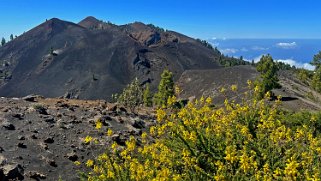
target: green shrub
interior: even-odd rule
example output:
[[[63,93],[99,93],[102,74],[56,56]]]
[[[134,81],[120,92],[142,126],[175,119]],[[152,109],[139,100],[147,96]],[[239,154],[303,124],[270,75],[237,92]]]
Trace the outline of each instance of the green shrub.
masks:
[[[117,101],[122,104],[128,107],[133,111],[134,111],[136,107],[143,103],[143,91],[137,78],[136,78],[129,84],[128,84],[126,88],[124,88],[123,92],[117,97]]]

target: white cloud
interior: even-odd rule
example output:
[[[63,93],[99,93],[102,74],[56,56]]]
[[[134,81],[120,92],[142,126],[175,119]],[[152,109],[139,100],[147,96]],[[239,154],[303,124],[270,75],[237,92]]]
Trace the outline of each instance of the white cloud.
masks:
[[[222,52],[220,53],[227,54],[234,54],[240,50],[233,48],[225,48],[227,49],[223,49],[219,50]]]
[[[298,68],[303,68],[309,70],[314,70],[315,68],[315,67],[308,63],[301,63],[296,61],[292,59],[279,59],[275,61],[280,62],[282,62],[288,64],[292,66],[294,66]]]
[[[252,59],[248,59],[244,58],[245,61],[252,62],[253,59],[255,63],[259,62],[261,58],[263,55],[259,55],[261,56],[258,56]]]
[[[215,37],[210,38],[213,40],[214,40],[218,39]]]
[[[282,62],[288,64],[292,66],[295,66],[297,68],[303,68],[309,70],[314,70],[315,68],[315,67],[308,63],[301,63],[292,59],[278,59],[274,61],[278,62]],[[259,62],[261,58],[264,55],[259,55],[261,56],[256,57],[253,59],[255,63]],[[252,59],[246,59],[246,58],[243,60],[250,62],[252,62]]]
[[[279,42],[281,43],[277,43],[276,46],[280,48],[287,49],[292,49],[296,47],[297,45],[297,43],[295,42],[289,43]]]
[[[269,48],[262,47],[258,46],[254,46],[250,48],[253,50],[260,51],[265,50],[269,50]]]
[[[302,68],[309,70],[315,70],[315,66],[312,65],[308,63],[304,63]]]

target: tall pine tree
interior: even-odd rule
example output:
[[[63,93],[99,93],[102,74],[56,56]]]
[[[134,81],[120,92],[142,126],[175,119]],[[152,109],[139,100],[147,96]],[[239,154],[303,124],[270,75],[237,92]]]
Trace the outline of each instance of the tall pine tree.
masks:
[[[167,99],[171,96],[173,96],[175,92],[174,93],[174,88],[173,73],[168,70],[164,70],[162,74],[161,75],[161,79],[160,83],[158,87],[158,91],[155,95],[154,99],[154,103],[155,105],[160,106],[167,105]]]
[[[319,51],[319,53],[315,55],[314,56],[312,61],[311,62],[312,65],[316,66],[316,70],[320,68],[321,66],[321,51]]]
[[[257,64],[257,71],[261,73],[260,77],[261,79],[261,80],[258,85],[260,88],[260,93],[259,98],[263,98],[265,94],[275,88],[279,88],[280,86],[279,82],[278,84],[278,79],[277,74],[278,68],[273,59],[270,55],[263,55],[260,60]]]
[[[7,43],[6,42],[5,38],[2,38],[1,43],[2,47],[3,46]]]
[[[321,67],[320,67],[318,68],[317,68],[312,78],[311,84],[313,88],[314,89],[318,92],[321,93]]]
[[[150,91],[150,87],[149,84],[146,84],[146,86],[143,93],[143,98],[144,106],[149,107],[151,107],[153,105],[152,98],[153,97]]]

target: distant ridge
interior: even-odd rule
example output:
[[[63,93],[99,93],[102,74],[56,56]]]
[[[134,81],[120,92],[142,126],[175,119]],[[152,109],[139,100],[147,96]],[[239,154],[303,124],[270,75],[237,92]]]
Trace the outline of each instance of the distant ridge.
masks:
[[[0,67],[0,96],[24,96],[30,94],[38,94],[48,97],[55,97],[64,96],[72,98],[91,99],[110,99],[111,94],[119,92],[132,80],[137,76],[142,83],[151,83],[151,88],[155,90],[158,83],[161,72],[166,68],[174,72],[176,81],[185,70],[206,69],[220,68],[218,60],[221,55],[219,51],[204,46],[201,42],[176,32],[164,30],[153,25],[148,25],[138,22],[118,26],[111,23],[100,21],[90,15],[77,24],[53,18],[32,29],[0,48],[0,64],[4,66]]]

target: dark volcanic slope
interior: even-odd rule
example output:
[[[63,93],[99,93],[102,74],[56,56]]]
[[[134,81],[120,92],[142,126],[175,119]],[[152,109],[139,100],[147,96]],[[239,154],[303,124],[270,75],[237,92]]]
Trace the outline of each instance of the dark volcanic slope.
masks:
[[[220,92],[221,88],[230,89],[231,85],[237,85],[239,91],[237,92],[242,93],[248,90],[247,80],[254,80],[259,74],[254,67],[250,66],[235,66],[233,67],[229,67],[224,69],[208,70],[189,70],[184,72],[178,81],[177,84],[180,88],[182,90],[181,94],[181,98],[190,98],[194,97],[199,98],[202,96],[207,97],[209,96],[215,99],[214,100],[215,104],[219,104],[224,102],[225,97]],[[232,91],[227,91],[227,96],[233,99],[237,97],[236,94],[231,92]],[[194,85],[196,86],[189,86]]]
[[[182,91],[180,95],[180,99],[193,99],[194,97],[199,98],[202,96],[206,97],[211,96],[214,100],[214,104],[219,105],[223,103],[226,97],[227,98],[238,101],[240,101],[240,98],[245,98],[243,92],[249,91],[247,83],[247,79],[253,81],[260,75],[253,66],[235,66],[223,69],[207,70],[189,70],[185,71],[177,82],[177,84]],[[295,73],[291,71],[279,71],[279,82],[282,87],[271,91],[276,95],[282,95],[282,108],[287,110],[294,111],[308,110],[311,111],[319,111],[321,108],[321,95],[298,79],[296,77]],[[231,85],[237,85],[238,89],[237,93],[230,91]],[[226,90],[224,97],[220,91],[223,86]]]
[[[15,39],[0,48],[0,96],[24,96],[28,94],[40,94],[47,97],[54,97],[66,95],[83,99],[91,99],[110,98],[111,94],[118,92],[136,76],[143,82],[151,82],[154,89],[159,80],[159,76],[165,67],[174,72],[176,81],[184,70],[218,68],[217,59],[220,53],[204,46],[199,42],[193,39],[172,31],[164,31],[159,28],[141,23],[135,23],[119,26],[109,23],[105,23],[89,16],[78,24],[64,21],[55,18],[47,21]]]

